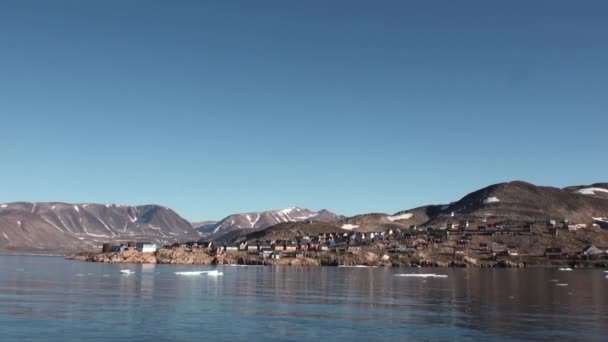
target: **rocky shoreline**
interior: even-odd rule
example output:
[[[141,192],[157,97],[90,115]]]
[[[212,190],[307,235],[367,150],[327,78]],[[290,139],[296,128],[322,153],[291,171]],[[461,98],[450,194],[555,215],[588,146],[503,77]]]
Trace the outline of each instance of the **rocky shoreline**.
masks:
[[[278,259],[263,258],[256,254],[251,254],[244,252],[229,252],[219,256],[213,255],[205,250],[189,250],[181,249],[161,249],[154,253],[142,253],[132,250],[122,252],[100,253],[83,252],[66,256],[66,259],[90,262],[117,263],[152,264],[201,265],[227,265],[231,264],[246,265],[291,266],[359,266],[382,267],[495,267],[506,268],[543,267],[558,267],[562,266],[575,267],[608,267],[605,263],[589,262],[569,262],[559,261],[527,263],[520,260],[509,260],[505,259],[494,261],[481,261],[472,257],[466,256],[460,260],[439,260],[430,256],[424,257],[410,257],[403,255],[382,255],[369,251],[363,251],[357,254],[313,253],[306,257],[297,258],[293,257],[285,257]]]

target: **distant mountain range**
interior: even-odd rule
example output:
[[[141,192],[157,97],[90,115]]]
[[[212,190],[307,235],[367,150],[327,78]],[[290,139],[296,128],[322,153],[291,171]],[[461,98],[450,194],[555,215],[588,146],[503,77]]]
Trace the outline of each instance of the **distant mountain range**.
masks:
[[[201,225],[196,228],[201,235],[209,239],[218,240],[224,240],[229,236],[236,236],[264,229],[281,223],[290,222],[302,222],[306,221],[323,222],[337,222],[345,218],[344,216],[338,215],[324,209],[317,212],[302,208],[296,207],[287,208],[287,209],[237,214],[231,215],[216,223],[209,223]]]
[[[170,209],[156,205],[130,206],[104,204],[33,203],[19,202],[0,205],[0,250],[59,251],[86,249],[98,249],[104,242],[115,241],[146,241],[164,244],[180,241],[197,239],[198,235],[189,222]]]
[[[158,205],[128,206],[104,204],[33,203],[23,202],[0,204],[0,251],[24,252],[28,251],[55,252],[98,249],[106,241],[150,241],[161,245],[181,241],[204,240],[233,241],[242,238],[262,238],[267,235],[275,237],[292,234],[312,234],[334,230],[378,231],[388,229],[407,228],[413,225],[431,225],[440,228],[448,223],[462,221],[516,223],[552,219],[567,219],[573,222],[590,223],[595,217],[608,217],[608,183],[598,183],[586,186],[573,186],[562,189],[535,185],[519,181],[492,185],[468,194],[458,201],[441,205],[428,205],[391,214],[375,213],[346,217],[324,210],[316,211],[295,207],[280,210],[235,214],[218,221],[188,222],[172,210]]]

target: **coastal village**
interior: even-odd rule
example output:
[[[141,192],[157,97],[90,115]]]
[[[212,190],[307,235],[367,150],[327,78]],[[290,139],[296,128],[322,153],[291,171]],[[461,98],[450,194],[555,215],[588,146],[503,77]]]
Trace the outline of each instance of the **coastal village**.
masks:
[[[411,225],[408,229],[391,229],[373,232],[348,231],[344,229],[327,230],[322,233],[306,235],[302,234],[280,239],[255,239],[244,237],[233,243],[199,240],[160,246],[152,243],[138,242],[127,242],[119,244],[104,243],[101,253],[82,253],[69,257],[80,260],[111,262],[202,264],[302,265],[351,266],[404,266],[417,267],[421,266],[450,267],[522,267],[544,265],[549,266],[608,267],[608,245],[581,244],[573,249],[572,239],[585,240],[588,234],[608,235],[604,221],[598,220],[590,224],[570,222],[566,220],[549,220],[510,225],[484,222],[474,224],[467,220],[456,222],[448,222],[441,227]],[[313,222],[302,222],[300,229],[306,231],[307,226],[315,227]]]

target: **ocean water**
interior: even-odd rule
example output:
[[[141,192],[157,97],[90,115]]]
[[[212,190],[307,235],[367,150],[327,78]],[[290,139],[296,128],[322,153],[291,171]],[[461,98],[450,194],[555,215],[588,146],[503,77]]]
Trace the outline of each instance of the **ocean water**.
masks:
[[[322,339],[332,341],[483,340],[504,341],[527,340],[552,341],[557,340],[608,341],[608,281],[603,270],[578,270],[563,272],[553,269],[431,269],[296,267],[233,267],[99,264],[64,260],[60,257],[20,256],[2,255],[0,259],[0,341],[307,341]],[[205,275],[191,276],[177,275],[173,272],[219,269],[224,274],[217,277]],[[401,273],[438,273],[448,278],[421,278],[394,276]],[[132,275],[121,275],[122,268],[134,271]]]

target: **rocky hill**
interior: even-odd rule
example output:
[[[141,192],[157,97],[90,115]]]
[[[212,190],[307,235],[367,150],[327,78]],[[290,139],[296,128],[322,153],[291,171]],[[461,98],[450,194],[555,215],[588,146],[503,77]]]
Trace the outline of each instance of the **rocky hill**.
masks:
[[[488,218],[497,220],[527,221],[552,219],[561,220],[566,219],[573,222],[590,223],[594,217],[605,216],[608,212],[608,199],[598,196],[581,193],[582,187],[575,191],[551,187],[539,186],[519,181],[495,184],[469,194],[460,200],[450,205],[438,215],[448,216],[453,213],[457,216],[477,218]]]
[[[284,222],[259,231],[249,233],[232,240],[246,240],[250,241],[255,240],[262,240],[260,241],[282,239],[280,240],[292,239],[297,236],[314,236],[325,233],[346,233],[349,231],[340,228],[340,226],[334,223],[318,222]]]
[[[562,189],[553,187],[538,186],[520,181],[503,183],[495,184],[468,194],[458,201],[442,205],[429,205],[399,212],[391,215],[387,214],[375,213],[359,215],[345,219],[339,222],[342,228],[359,231],[378,231],[397,228],[404,229],[408,228],[412,225],[430,225],[440,227],[445,226],[448,222],[457,223],[461,220],[467,220],[473,223],[494,223],[499,222],[517,224],[532,221],[539,221],[551,219],[558,220],[567,220],[580,223],[592,223],[594,217],[608,217],[608,183],[598,183],[587,186],[573,186]]]
[[[77,250],[92,250],[100,248],[104,242],[115,241],[143,241],[164,244],[188,240],[196,240],[199,236],[189,223],[172,210],[157,205],[130,206],[93,204],[41,203],[19,202],[0,204],[0,250],[19,252],[27,251],[54,252],[61,252]]]

